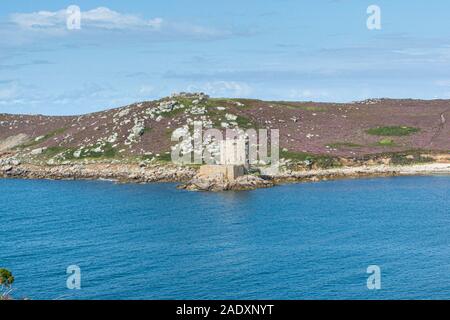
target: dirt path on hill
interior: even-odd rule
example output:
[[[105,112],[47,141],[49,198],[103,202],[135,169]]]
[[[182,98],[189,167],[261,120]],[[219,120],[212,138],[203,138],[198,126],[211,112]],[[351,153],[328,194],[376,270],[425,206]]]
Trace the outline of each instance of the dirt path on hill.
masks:
[[[446,113],[450,113],[450,108],[448,108],[448,109],[441,113],[440,116],[440,122],[437,129],[435,133],[430,140],[429,146],[433,145],[433,143],[440,135],[445,128],[445,126],[449,117],[449,116],[446,115]]]

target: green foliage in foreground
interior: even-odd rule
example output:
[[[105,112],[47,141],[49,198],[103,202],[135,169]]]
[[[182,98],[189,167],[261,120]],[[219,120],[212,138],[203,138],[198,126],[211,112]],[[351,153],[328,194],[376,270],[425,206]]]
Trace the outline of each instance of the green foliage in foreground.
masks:
[[[367,133],[371,135],[384,136],[406,136],[415,133],[419,132],[421,130],[418,128],[402,126],[386,126],[384,127],[379,127],[373,128],[366,130],[366,134]]]
[[[2,268],[0,268],[0,286],[5,287],[11,287],[14,281],[14,277],[10,271],[6,269]]]

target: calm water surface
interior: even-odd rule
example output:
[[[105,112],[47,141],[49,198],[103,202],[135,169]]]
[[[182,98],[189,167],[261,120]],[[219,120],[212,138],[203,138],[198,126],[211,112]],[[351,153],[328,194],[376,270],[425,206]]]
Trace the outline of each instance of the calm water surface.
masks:
[[[0,180],[0,266],[10,269],[16,277],[14,296],[37,299],[323,299],[450,298],[450,176],[429,176],[347,180],[287,185],[247,192],[199,193],[177,190],[174,184],[121,185],[108,182],[90,181]],[[382,273],[382,290],[369,291],[366,286],[366,268],[373,264],[379,265]],[[66,267],[78,264],[82,273],[82,290],[67,290],[66,285]]]

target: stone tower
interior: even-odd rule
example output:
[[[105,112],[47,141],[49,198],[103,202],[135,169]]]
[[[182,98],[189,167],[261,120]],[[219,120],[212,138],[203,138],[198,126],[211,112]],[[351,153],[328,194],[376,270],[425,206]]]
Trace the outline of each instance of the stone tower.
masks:
[[[243,135],[235,139],[227,139],[220,141],[220,160],[219,165],[229,165],[244,166],[247,170],[249,167],[249,147],[248,140]]]

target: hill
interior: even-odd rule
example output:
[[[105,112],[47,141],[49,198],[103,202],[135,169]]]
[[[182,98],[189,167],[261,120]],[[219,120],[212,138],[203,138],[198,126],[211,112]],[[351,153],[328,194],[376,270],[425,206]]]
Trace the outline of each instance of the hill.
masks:
[[[0,152],[12,151],[35,161],[41,160],[58,162],[88,159],[125,159],[141,158],[167,160],[173,143],[170,139],[172,131],[200,120],[206,128],[211,127],[272,128],[280,130],[280,142],[283,158],[302,159],[307,156],[318,156],[355,158],[386,153],[395,153],[416,150],[434,152],[448,152],[450,148],[450,100],[402,100],[380,99],[349,103],[327,103],[266,101],[243,99],[224,99],[210,98],[203,94],[179,94],[156,101],[146,101],[115,109],[77,116],[56,116],[0,114]]]

